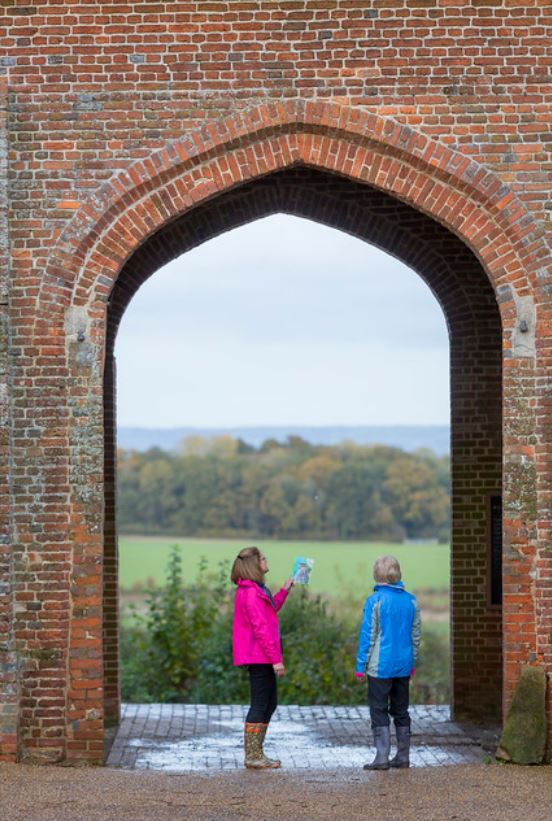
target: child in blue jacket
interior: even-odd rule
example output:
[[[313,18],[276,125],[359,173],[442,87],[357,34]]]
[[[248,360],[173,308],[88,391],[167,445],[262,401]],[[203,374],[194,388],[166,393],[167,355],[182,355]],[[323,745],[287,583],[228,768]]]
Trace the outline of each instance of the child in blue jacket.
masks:
[[[404,768],[409,767],[410,736],[409,695],[409,681],[417,661],[421,634],[420,612],[415,596],[405,590],[398,561],[393,556],[381,556],[374,564],[373,574],[375,582],[374,593],[366,600],[360,632],[355,676],[360,679],[368,678],[368,702],[377,755],[372,763],[364,765],[364,769],[385,770],[391,767]],[[393,716],[397,740],[397,755],[389,762],[390,742],[390,723],[389,716]]]

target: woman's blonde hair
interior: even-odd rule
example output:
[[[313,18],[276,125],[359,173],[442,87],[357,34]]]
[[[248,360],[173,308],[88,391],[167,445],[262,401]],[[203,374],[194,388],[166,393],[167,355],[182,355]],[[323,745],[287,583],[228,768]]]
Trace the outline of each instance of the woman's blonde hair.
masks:
[[[251,546],[241,550],[234,561],[231,571],[231,580],[236,584],[238,579],[251,580],[260,583],[264,581],[264,575],[260,567],[261,553],[257,546]]]
[[[394,584],[401,580],[401,570],[400,565],[397,559],[389,554],[376,559],[373,569],[373,576],[376,583],[385,584]]]

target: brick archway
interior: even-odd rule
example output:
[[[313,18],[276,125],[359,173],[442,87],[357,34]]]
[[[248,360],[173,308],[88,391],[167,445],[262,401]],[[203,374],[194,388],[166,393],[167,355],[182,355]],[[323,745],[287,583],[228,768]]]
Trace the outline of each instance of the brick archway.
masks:
[[[238,186],[190,210],[160,229],[138,248],[121,269],[108,301],[104,404],[106,508],[105,514],[104,601],[106,719],[115,722],[118,716],[117,571],[115,495],[115,379],[113,350],[119,323],[134,293],[158,268],[193,247],[231,229],[268,214],[282,212],[312,219],[350,233],[403,260],[425,280],[440,303],[449,328],[451,371],[453,498],[453,556],[452,591],[453,613],[453,710],[456,718],[497,720],[500,714],[502,686],[501,653],[501,608],[489,606],[487,591],[486,525],[488,497],[501,494],[501,359],[502,337],[500,316],[494,292],[478,260],[462,241],[438,223],[381,191],[335,174],[299,164]],[[486,635],[485,648],[476,648],[478,635]],[[471,507],[471,521],[466,522],[462,510]],[[490,686],[482,693],[483,681]],[[467,598],[463,591],[472,591]]]
[[[299,164],[325,169],[371,185],[392,194],[440,222],[465,241],[481,261],[496,290],[507,285],[522,293],[538,270],[547,251],[526,208],[497,175],[462,154],[395,121],[336,104],[293,101],[286,104],[272,104],[245,110],[225,119],[214,121],[118,174],[79,208],[60,238],[47,264],[39,302],[47,306],[51,301],[78,305],[106,295],[125,261],[140,243],[165,223],[216,194],[272,172]]]
[[[439,275],[450,276],[451,268],[435,250],[435,241],[426,243],[427,261],[413,266],[421,272],[433,263],[440,275],[425,273],[442,301],[464,291],[462,306],[471,306],[469,315],[446,314],[450,327],[472,324],[478,331],[472,339],[471,388],[475,385],[477,345],[488,335],[496,340],[502,323],[501,350],[491,344],[486,353],[498,377],[497,357],[504,356],[505,494],[504,661],[506,700],[510,697],[522,662],[542,659],[551,650],[544,637],[545,620],[536,598],[527,597],[531,609],[522,626],[517,616],[519,591],[536,584],[531,575],[538,549],[535,429],[539,423],[534,406],[524,404],[523,397],[534,398],[536,370],[533,339],[539,272],[545,248],[525,208],[497,177],[470,159],[402,125],[345,106],[296,102],[257,107],[207,125],[118,174],[79,208],[52,252],[36,298],[32,333],[26,337],[29,348],[48,340],[43,367],[63,370],[62,390],[66,400],[55,421],[62,452],[54,470],[47,469],[41,479],[52,500],[61,495],[69,500],[63,511],[44,523],[45,538],[56,545],[66,574],[56,595],[67,607],[59,632],[60,652],[40,660],[45,676],[55,680],[62,707],[56,704],[58,735],[48,736],[45,718],[38,704],[21,716],[18,733],[20,754],[45,758],[94,761],[102,758],[104,698],[102,579],[104,515],[103,378],[107,334],[106,307],[110,299],[114,318],[118,306],[124,310],[123,285],[131,292],[132,264],[146,258],[157,233],[228,195],[291,169],[315,171],[378,192],[403,204],[406,212],[420,214],[457,243],[457,260],[469,259],[470,287],[461,278],[439,291]],[[488,453],[471,453],[471,468],[480,456],[480,479],[496,490],[497,438]],[[16,704],[31,697],[37,681],[33,666],[19,672]],[[481,509],[469,525],[470,510],[464,511],[464,538],[483,541]],[[487,634],[481,620],[477,639],[496,655],[497,620]],[[493,674],[483,675],[480,684],[488,689],[496,686],[497,658]],[[483,433],[496,421],[496,403],[490,402]],[[484,572],[480,550],[476,562],[480,589]],[[32,404],[38,419],[45,407],[35,395]],[[25,618],[16,629],[25,644]],[[22,509],[19,533],[29,527]],[[528,322],[528,332],[519,333],[518,321]],[[378,245],[384,247],[380,220]],[[464,675],[467,680],[470,659],[466,657]],[[348,231],[356,232],[351,215]],[[296,211],[309,210],[304,201]]]

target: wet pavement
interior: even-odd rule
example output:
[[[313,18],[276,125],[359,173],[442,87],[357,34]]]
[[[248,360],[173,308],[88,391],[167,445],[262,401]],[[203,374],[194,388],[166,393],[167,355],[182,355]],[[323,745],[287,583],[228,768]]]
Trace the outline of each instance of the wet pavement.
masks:
[[[107,766],[128,769],[162,771],[168,773],[192,771],[207,773],[243,769],[243,724],[247,708],[241,705],[189,705],[161,704],[144,705],[128,704],[123,706],[123,716],[108,757]],[[363,706],[321,706],[303,707],[290,705],[279,707],[271,723],[265,746],[268,756],[280,758],[285,770],[331,770],[360,767],[374,756],[368,709]],[[448,706],[411,706],[412,729],[411,766],[417,768],[480,763],[486,760],[496,747],[500,728],[463,725],[450,721]]]

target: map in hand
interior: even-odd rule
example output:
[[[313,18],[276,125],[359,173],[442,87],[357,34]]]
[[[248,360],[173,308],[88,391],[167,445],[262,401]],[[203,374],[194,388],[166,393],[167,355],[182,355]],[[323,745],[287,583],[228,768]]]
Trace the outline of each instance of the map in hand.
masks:
[[[292,575],[295,583],[307,585],[310,579],[310,574],[314,565],[314,560],[309,558],[301,557],[297,557],[294,562],[293,572]]]

